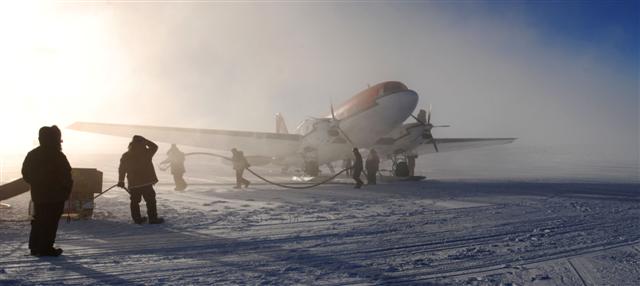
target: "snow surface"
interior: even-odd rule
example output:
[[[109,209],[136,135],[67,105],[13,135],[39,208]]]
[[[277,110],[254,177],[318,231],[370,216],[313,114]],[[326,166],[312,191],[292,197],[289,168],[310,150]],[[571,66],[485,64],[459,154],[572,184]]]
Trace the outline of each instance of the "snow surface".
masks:
[[[0,285],[146,285],[169,284],[194,285],[348,285],[397,284],[420,285],[640,285],[640,185],[635,178],[612,173],[602,177],[602,164],[590,176],[582,169],[552,177],[533,172],[514,174],[513,166],[506,164],[500,169],[491,161],[493,173],[489,174],[478,166],[487,160],[479,153],[468,153],[469,163],[430,165],[444,157],[421,163],[420,170],[430,178],[421,182],[385,182],[358,190],[352,188],[348,179],[309,190],[289,190],[258,183],[256,178],[248,176],[254,184],[248,189],[232,189],[233,178],[227,166],[195,161],[187,164],[190,187],[184,192],[174,191],[169,174],[159,172],[161,183],[157,184],[159,214],[168,220],[164,225],[137,225],[130,223],[128,195],[122,190],[114,190],[97,199],[93,220],[60,222],[57,245],[66,251],[60,258],[38,258],[29,256],[26,243],[30,227],[27,216],[28,194],[9,199],[10,208],[0,208]],[[105,189],[113,184],[118,156],[72,157],[72,165],[79,167],[97,167],[105,172]],[[283,182],[291,178],[271,170],[271,177]],[[637,164],[624,171],[632,175]],[[495,172],[509,175],[496,178]]]

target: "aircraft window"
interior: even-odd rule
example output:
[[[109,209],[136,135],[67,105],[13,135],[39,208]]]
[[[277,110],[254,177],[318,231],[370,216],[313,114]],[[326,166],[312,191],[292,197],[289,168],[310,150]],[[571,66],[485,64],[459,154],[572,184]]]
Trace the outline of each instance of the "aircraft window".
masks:
[[[399,82],[389,82],[384,85],[384,89],[383,96],[384,96],[402,91],[409,89],[403,84]]]

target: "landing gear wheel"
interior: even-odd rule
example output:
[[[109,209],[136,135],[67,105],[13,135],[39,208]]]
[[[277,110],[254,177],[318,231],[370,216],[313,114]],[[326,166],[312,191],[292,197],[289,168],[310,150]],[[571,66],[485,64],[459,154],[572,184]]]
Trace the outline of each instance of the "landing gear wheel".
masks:
[[[410,176],[410,172],[408,166],[409,165],[405,162],[398,162],[394,171],[394,175],[398,177],[408,177]]]

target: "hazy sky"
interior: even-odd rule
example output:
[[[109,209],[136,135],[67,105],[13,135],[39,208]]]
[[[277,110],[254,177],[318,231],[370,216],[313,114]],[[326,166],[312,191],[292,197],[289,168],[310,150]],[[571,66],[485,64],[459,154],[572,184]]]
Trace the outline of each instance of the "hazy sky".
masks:
[[[520,137],[519,144],[574,144],[638,158],[639,117],[638,72],[639,60],[638,1],[532,3],[512,2],[433,2],[379,3],[175,3],[147,2],[1,4],[0,27],[3,36],[0,51],[0,94],[2,101],[3,152],[29,150],[40,126],[54,124],[66,125],[77,120],[84,121],[241,130],[274,131],[273,113],[282,112],[290,130],[306,116],[326,116],[331,100],[337,105],[371,84],[387,80],[400,80],[420,94],[419,108],[433,104],[433,121],[453,127],[434,131],[435,137]],[[66,131],[65,150],[93,151],[96,138],[106,142],[106,137]]]

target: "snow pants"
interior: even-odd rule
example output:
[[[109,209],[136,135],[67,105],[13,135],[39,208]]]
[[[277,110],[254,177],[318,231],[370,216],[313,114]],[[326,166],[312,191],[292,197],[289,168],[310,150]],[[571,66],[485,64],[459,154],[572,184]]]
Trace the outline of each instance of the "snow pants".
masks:
[[[156,193],[155,192],[152,185],[148,185],[146,186],[138,187],[130,189],[130,203],[131,215],[134,221],[138,221],[141,219],[140,204],[143,197],[146,203],[148,217],[150,221],[158,219],[157,218]]]
[[[247,179],[243,178],[244,169],[237,169],[235,170],[236,174],[236,187],[241,187],[241,185],[247,185],[250,183]]]
[[[31,230],[29,238],[29,248],[37,252],[43,252],[52,249],[54,244],[60,218],[64,209],[64,202],[57,203],[34,203],[34,216],[31,222]]]
[[[187,184],[183,177],[184,173],[172,173],[173,176],[175,184],[175,190],[182,190],[186,189],[187,185]]]

